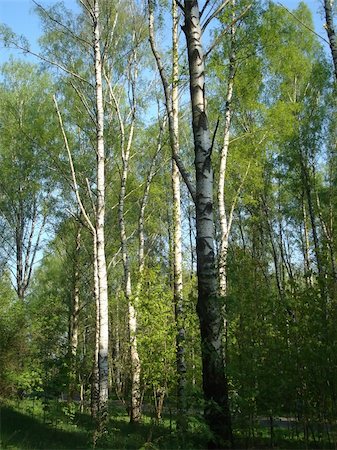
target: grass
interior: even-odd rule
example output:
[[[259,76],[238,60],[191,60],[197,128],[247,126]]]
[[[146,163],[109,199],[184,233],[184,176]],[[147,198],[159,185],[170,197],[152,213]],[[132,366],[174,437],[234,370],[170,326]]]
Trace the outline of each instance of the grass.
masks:
[[[93,448],[94,425],[89,414],[76,412],[75,405],[68,406],[65,402],[49,401],[48,408],[44,410],[42,402],[38,400],[23,400],[18,402],[7,401],[0,405],[0,449],[12,450],[39,449],[43,450],[56,449],[89,449]],[[132,449],[147,450],[204,449],[209,435],[208,429],[199,416],[190,417],[189,430],[184,437],[184,442],[179,441],[175,428],[175,422],[169,417],[165,417],[161,422],[156,422],[148,415],[144,415],[142,423],[135,425],[130,425],[125,410],[112,402],[107,429],[107,433],[97,442],[96,450],[105,449],[127,450]],[[328,449],[335,448],[334,444],[327,442],[323,439],[317,440],[304,440],[303,433],[299,433],[295,436],[285,429],[275,429],[273,449]],[[255,429],[254,438],[250,437],[246,430],[241,428],[236,429],[236,449],[272,449],[268,427],[261,426]]]
[[[0,413],[0,448],[3,449],[68,449],[88,449],[88,434],[80,430],[73,429],[71,432],[63,429],[59,429],[47,424],[42,423],[39,419],[35,418],[6,406],[2,406]]]
[[[0,449],[16,450],[35,449],[88,449],[93,448],[94,425],[89,414],[69,413],[66,404],[58,402],[48,402],[48,410],[44,413],[41,401],[24,400],[19,402],[7,402],[0,406]],[[144,416],[141,424],[129,424],[127,415],[122,409],[115,407],[110,413],[110,417],[107,428],[107,433],[97,442],[96,449],[111,449],[126,450],[137,449],[148,450],[165,449],[170,450],[179,449],[200,449],[205,448],[205,438],[202,426],[197,429],[196,425],[186,434],[184,444],[179,441],[172,422],[168,417],[159,422],[154,421],[150,416]]]

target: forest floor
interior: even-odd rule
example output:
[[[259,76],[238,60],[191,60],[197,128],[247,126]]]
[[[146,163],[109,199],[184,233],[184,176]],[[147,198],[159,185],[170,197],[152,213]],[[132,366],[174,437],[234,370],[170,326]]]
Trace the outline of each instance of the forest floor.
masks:
[[[22,400],[14,402],[7,401],[0,404],[0,449],[12,450],[37,449],[45,450],[54,449],[93,449],[94,426],[89,414],[76,412],[77,405],[70,406],[64,402],[48,402],[48,408],[43,408],[41,401]],[[127,414],[119,408],[115,408],[110,414],[107,435],[97,443],[96,449],[113,449],[120,450],[129,449],[150,450],[169,449],[205,449],[208,435],[206,426],[199,417],[191,417],[189,423],[189,432],[184,435],[184,442],[179,441],[175,428],[174,420],[170,417],[163,418],[160,422],[156,421],[148,415],[143,417],[142,423],[137,425],[129,425]],[[336,449],[336,444],[322,440],[310,439],[306,441],[301,433],[295,435],[281,427],[275,429],[273,443],[271,443],[268,427],[256,428],[254,439],[248,437],[247,433],[242,430],[236,430],[236,449],[247,449]]]

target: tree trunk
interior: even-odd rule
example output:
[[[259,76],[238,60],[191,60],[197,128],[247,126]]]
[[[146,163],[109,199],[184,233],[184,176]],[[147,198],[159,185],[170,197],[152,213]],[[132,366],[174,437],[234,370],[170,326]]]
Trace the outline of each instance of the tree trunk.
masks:
[[[178,411],[177,426],[183,431],[186,427],[186,400],[185,396],[186,374],[186,366],[184,352],[185,331],[184,326],[183,300],[182,291],[182,263],[181,240],[181,217],[180,194],[180,181],[179,172],[182,176],[193,199],[195,198],[195,191],[190,181],[189,176],[185,170],[180,160],[179,153],[179,124],[178,115],[179,111],[178,96],[178,72],[179,68],[178,59],[178,29],[179,21],[176,1],[172,0],[172,16],[173,20],[172,39],[172,51],[173,55],[172,68],[172,92],[169,91],[169,81],[165,73],[164,67],[157,49],[155,45],[153,23],[153,0],[149,0],[149,30],[151,47],[156,60],[157,66],[161,77],[165,98],[166,111],[168,118],[170,142],[172,154],[172,179],[173,201],[173,239],[174,245],[173,260],[174,294],[175,316],[177,330],[176,337],[176,359],[178,379],[177,394],[177,407]]]
[[[20,300],[24,300],[23,274],[23,243],[24,221],[22,211],[23,209],[21,200],[19,203],[19,210],[16,215],[16,220],[17,218],[16,225],[16,280],[17,294]]]
[[[128,306],[128,323],[130,348],[131,370],[131,398],[130,421],[132,423],[139,422],[141,418],[141,413],[140,406],[141,402],[140,381],[140,374],[141,368],[137,345],[137,316],[134,304],[134,299],[132,299],[132,292],[131,277],[127,244],[127,239],[124,214],[124,207],[127,177],[128,171],[129,149],[122,149],[123,166],[122,181],[119,202],[119,217],[120,231],[122,250],[122,254],[124,270],[124,290],[125,296]]]
[[[116,107],[120,127],[121,137],[122,166],[121,187],[119,197],[119,218],[120,234],[124,275],[124,292],[128,307],[128,326],[130,349],[131,373],[131,396],[130,423],[138,423],[141,418],[141,394],[140,385],[141,365],[138,351],[137,340],[137,314],[135,306],[136,297],[132,297],[132,289],[131,276],[127,238],[124,210],[125,206],[126,187],[128,175],[130,152],[133,139],[136,107],[135,86],[137,76],[136,57],[136,53],[134,50],[133,59],[135,64],[133,76],[129,73],[129,81],[131,85],[132,97],[132,103],[130,113],[132,120],[128,137],[126,142],[125,130],[122,117],[120,113],[119,106],[111,89],[110,92]]]
[[[312,287],[313,279],[312,281],[311,266],[309,253],[310,249],[309,236],[307,220],[307,214],[304,196],[304,192],[301,198],[302,202],[303,224],[303,235],[302,239],[303,243],[303,252],[305,277],[308,287]]]
[[[333,20],[332,5],[333,7],[333,0],[324,0],[324,7],[326,22],[325,26],[326,28],[329,40],[331,52],[333,60],[335,76],[337,80],[337,44],[336,37]]]
[[[326,289],[325,274],[325,270],[319,242],[319,238],[316,221],[316,216],[313,203],[312,196],[312,188],[309,169],[308,164],[308,156],[301,151],[300,156],[301,171],[304,193],[306,197],[308,208],[308,212],[311,228],[314,246],[314,250],[318,274],[318,283],[322,299],[325,300],[327,294]]]
[[[186,373],[185,350],[184,346],[185,342],[184,314],[183,301],[182,253],[181,232],[181,211],[180,188],[180,178],[178,166],[172,157],[172,179],[173,201],[173,258],[174,296],[176,331],[176,360],[178,380],[177,383],[177,408],[178,412],[177,419],[177,428],[184,433],[187,427],[186,418]],[[174,142],[175,148],[172,153],[179,154],[179,123],[178,82],[179,76],[178,53],[178,31],[179,19],[176,1],[172,0],[172,7],[173,24],[172,37],[173,64],[172,79],[172,114],[173,118],[170,133],[174,133],[174,138],[170,142]]]
[[[112,352],[113,375],[113,379],[115,384],[115,388],[118,399],[125,403],[124,397],[122,377],[121,370],[121,355],[120,346],[121,348],[120,339],[120,333],[119,320],[120,322],[119,313],[119,301],[117,296],[116,311],[114,315],[115,324],[114,331],[114,340]]]
[[[131,402],[130,423],[138,423],[141,418],[141,400],[140,379],[141,367],[137,344],[137,317],[135,308],[132,302],[130,300],[128,304],[129,322],[130,343],[131,359],[132,376],[131,397]]]
[[[223,311],[222,311],[224,327],[223,334],[223,355],[225,366],[227,363],[227,340],[228,336],[227,305],[227,265],[228,247],[233,211],[231,207],[231,216],[228,220],[225,199],[225,188],[227,161],[229,146],[230,130],[232,115],[232,101],[234,85],[235,69],[235,50],[234,46],[235,34],[235,23],[234,25],[235,16],[233,11],[233,23],[230,30],[231,36],[229,59],[229,74],[228,78],[225,111],[225,119],[223,144],[221,152],[219,172],[218,199],[220,230],[220,245],[218,257],[219,289],[219,295],[223,300]],[[233,8],[235,5],[235,0],[232,0]]]
[[[99,289],[98,271],[97,262],[97,243],[96,232],[93,237],[93,243],[94,285],[95,309],[96,314],[95,317],[95,343],[93,367],[92,371],[91,388],[91,414],[93,418],[97,417],[99,410],[100,389],[99,378],[99,356],[100,334],[100,312]]]
[[[195,201],[195,188],[191,182],[189,173],[186,171],[177,151],[179,148],[178,136],[174,132],[175,127],[174,123],[172,98],[169,89],[169,81],[165,71],[165,69],[158,51],[155,44],[154,31],[154,0],[148,0],[149,12],[149,38],[152,51],[156,60],[157,66],[162,82],[165,99],[165,104],[168,117],[170,144],[172,153],[172,157],[175,161],[179,169],[179,171],[188,189],[193,200]]]
[[[235,53],[234,48],[235,26],[233,23],[231,29],[231,43],[229,59],[229,74],[228,79],[225,112],[225,119],[223,145],[222,145],[219,173],[218,200],[220,225],[221,235],[220,239],[219,260],[219,293],[222,298],[225,298],[227,294],[227,261],[228,245],[230,229],[227,217],[225,198],[225,184],[227,163],[227,159],[229,147],[230,130],[232,114],[232,101],[234,84],[235,68]],[[233,7],[234,5],[234,1],[232,1]]]
[[[70,333],[69,346],[70,354],[69,393],[68,400],[72,400],[76,384],[76,362],[78,343],[79,321],[79,307],[80,303],[79,292],[79,256],[81,244],[81,224],[78,224],[77,227],[76,240],[76,244],[73,261],[74,266],[73,281],[73,287],[72,304],[70,320]]]
[[[99,300],[99,362],[99,399],[100,417],[103,418],[106,414],[108,398],[108,348],[109,338],[108,315],[108,299],[107,276],[105,252],[105,239],[104,232],[105,210],[105,160],[104,137],[104,114],[103,97],[102,74],[102,67],[100,41],[99,12],[99,1],[95,0],[93,12],[94,48],[95,68],[95,83],[96,105],[96,119],[97,185],[96,220],[97,252],[97,265]]]
[[[155,408],[156,420],[159,421],[162,419],[162,415],[164,403],[164,401],[166,393],[166,388],[164,387],[159,387],[155,388],[154,386],[154,396]]]
[[[214,244],[213,195],[213,172],[211,162],[211,141],[206,108],[205,89],[204,56],[201,41],[201,32],[199,6],[197,0],[185,0],[185,23],[183,28],[187,41],[190,81],[190,89],[192,108],[192,120],[195,154],[196,187],[197,268],[198,282],[198,297],[197,310],[200,321],[204,394],[206,403],[205,408],[205,417],[213,434],[209,448],[222,448],[230,446],[232,441],[232,434],[228,395],[228,385],[223,361],[222,324],[222,305],[218,295],[218,288]]]

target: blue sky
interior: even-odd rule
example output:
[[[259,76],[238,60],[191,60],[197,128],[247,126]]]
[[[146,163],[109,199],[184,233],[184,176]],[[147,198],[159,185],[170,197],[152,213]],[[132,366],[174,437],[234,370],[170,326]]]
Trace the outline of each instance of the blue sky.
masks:
[[[34,13],[34,4],[32,0],[0,0],[0,22],[8,25],[17,33],[26,36],[31,43],[32,49],[37,50],[38,48],[37,41],[41,32],[39,20]],[[318,0],[308,0],[306,2],[314,14],[315,26],[316,31],[326,39],[326,33],[323,27],[324,22],[319,11],[321,8],[321,2]],[[19,56],[18,52],[0,47],[0,63],[5,62],[11,53],[18,58]],[[295,9],[299,1],[295,0],[284,0],[280,2],[290,9]],[[65,0],[65,4],[70,8],[76,6],[76,0]],[[54,4],[56,0],[38,0],[43,5]]]
[[[0,23],[3,23],[7,25],[16,33],[24,36],[29,40],[31,47],[34,51],[38,50],[38,39],[41,33],[41,29],[39,19],[34,12],[34,8],[35,6],[32,0],[0,0]],[[7,61],[11,53],[13,56],[20,57],[19,52],[12,50],[5,49],[0,45],[0,63]],[[38,0],[38,3],[44,6],[54,4],[58,1],[56,0]],[[70,8],[76,6],[76,0],[65,0],[65,4]]]

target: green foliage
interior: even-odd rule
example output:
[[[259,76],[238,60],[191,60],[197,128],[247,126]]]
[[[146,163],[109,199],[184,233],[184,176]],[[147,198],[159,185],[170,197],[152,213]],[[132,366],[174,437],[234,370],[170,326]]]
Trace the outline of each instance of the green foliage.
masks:
[[[174,365],[175,357],[175,331],[174,312],[172,300],[172,295],[165,276],[161,272],[160,267],[155,267],[147,270],[144,274],[144,281],[137,310],[139,314],[139,342],[142,365],[142,376],[144,384],[152,389],[152,384],[155,388],[171,386],[175,375]]]
[[[17,382],[15,374],[20,373],[20,368],[18,356],[22,354],[24,347],[24,341],[23,326],[25,322],[25,315],[24,306],[17,298],[11,286],[8,274],[3,273],[0,279],[0,368],[0,391],[4,394],[11,394],[16,389],[22,387]],[[20,374],[19,376],[24,376]]]
[[[227,363],[234,426],[240,447],[290,448],[333,447],[336,440],[337,306],[336,219],[337,187],[336,103],[329,62],[315,35],[302,25],[314,28],[309,8],[303,2],[293,11],[299,21],[277,4],[256,2],[238,22],[233,40],[227,32],[233,13],[240,14],[249,4],[241,0],[224,9],[212,34],[215,39],[223,32],[219,45],[207,59],[207,88],[210,123],[219,122],[212,155],[216,181],[218,176],[231,48],[235,70],[229,152],[227,161],[225,191],[227,215],[233,210],[233,221],[229,241],[227,314],[228,318]],[[51,99],[55,89],[52,78],[57,79],[58,100],[73,159],[82,202],[94,222],[96,189],[95,119],[91,32],[85,7],[70,11],[61,3],[39,10],[45,32],[41,40],[43,55],[77,73],[77,77],[13,59],[2,66],[0,89],[0,209],[2,269],[0,283],[0,391],[1,397],[30,396],[2,410],[1,448],[86,448],[92,444],[93,421],[88,416],[95,339],[95,315],[92,238],[79,214],[69,174],[69,163]],[[133,115],[129,105],[133,94],[138,98],[125,201],[126,230],[133,294],[141,280],[139,296],[133,299],[137,311],[144,417],[141,425],[130,428],[125,411],[130,389],[129,338],[120,245],[118,207],[121,178],[121,128],[110,100],[105,79],[106,213],[106,251],[109,269],[112,389],[125,404],[119,408],[111,401],[108,433],[97,443],[103,448],[204,448],[211,434],[203,419],[202,377],[199,325],[196,314],[197,276],[188,251],[190,229],[194,241],[194,219],[186,189],[182,188],[184,268],[185,357],[187,366],[188,428],[183,446],[175,428],[176,372],[176,337],[170,256],[171,208],[169,139],[165,131],[145,212],[145,271],[138,281],[139,215],[146,177],[158,143],[158,124],[153,118],[155,101],[162,105],[157,86],[150,86],[153,61],[148,53],[146,20],[138,2],[101,2],[102,47],[106,73],[111,79],[127,137]],[[38,229],[46,219],[50,226],[35,249],[40,261],[32,269],[32,280],[21,301],[14,289],[19,243],[26,261],[30,232],[36,244]],[[180,115],[180,155],[189,169],[192,164],[190,116],[184,105]],[[80,303],[77,354],[73,358],[69,346],[75,273],[78,278]],[[164,419],[158,424],[145,414],[152,410],[153,392],[165,391]],[[168,1],[157,2],[156,25],[166,38],[169,33]],[[5,45],[29,45],[1,25],[0,34]],[[129,77],[135,48],[138,55],[138,83],[132,87]],[[187,63],[181,55],[181,92],[186,80]],[[84,413],[80,415],[77,399],[80,387],[85,398]],[[81,229],[81,250],[76,251],[76,232]],[[283,428],[278,417],[289,417],[288,429]],[[112,40],[110,37],[117,11],[118,19]],[[57,400],[71,394],[68,403]]]

